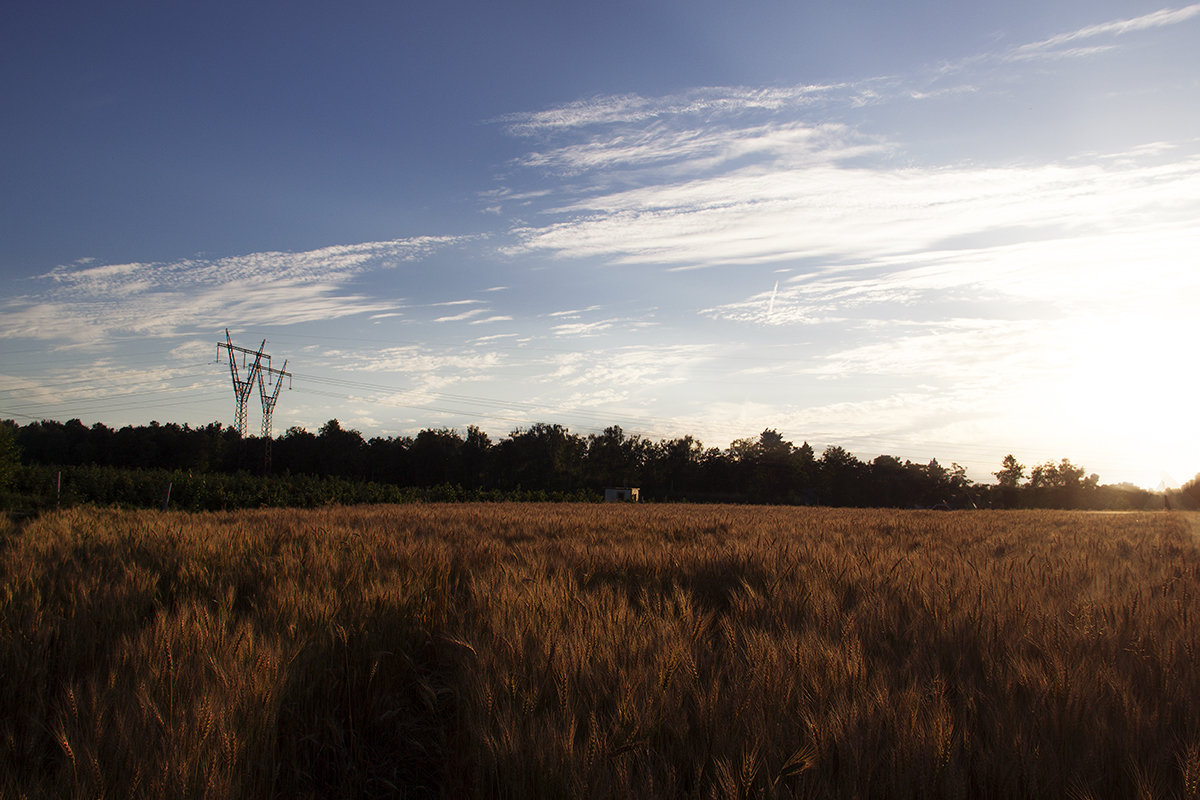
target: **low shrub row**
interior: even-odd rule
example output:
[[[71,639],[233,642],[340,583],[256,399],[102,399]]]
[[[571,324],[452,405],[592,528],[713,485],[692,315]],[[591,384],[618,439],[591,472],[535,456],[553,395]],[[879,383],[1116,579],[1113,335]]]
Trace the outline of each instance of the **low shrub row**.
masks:
[[[261,476],[244,473],[231,474],[155,469],[126,469],[102,466],[56,466],[28,465],[16,469],[9,495],[0,499],[0,506],[26,513],[83,505],[115,506],[125,508],[165,508],[188,511],[207,511],[255,508],[310,508],[331,505],[432,502],[569,501],[583,502],[600,500],[600,496],[586,491],[550,492],[539,490],[466,489],[456,485],[406,487],[334,477],[289,474]]]

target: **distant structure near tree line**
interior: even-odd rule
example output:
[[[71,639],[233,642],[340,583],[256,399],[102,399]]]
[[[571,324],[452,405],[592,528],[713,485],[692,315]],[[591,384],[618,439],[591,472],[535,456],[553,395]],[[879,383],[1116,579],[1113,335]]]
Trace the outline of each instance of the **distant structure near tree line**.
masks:
[[[605,502],[639,502],[639,487],[616,487],[605,489]]]
[[[264,352],[266,342],[265,338],[257,351],[251,350],[233,345],[230,334],[226,327],[226,341],[217,343],[217,362],[219,363],[222,349],[226,350],[235,397],[235,426],[241,438],[246,436],[247,403],[254,386],[257,382],[263,412],[262,425],[262,437],[264,441],[264,472],[269,473],[271,464],[272,418],[283,378],[287,376],[290,390],[292,374],[286,371],[286,358],[282,369],[275,369],[270,366],[271,356]],[[239,370],[237,357],[240,353],[242,362]],[[253,358],[247,367],[248,356]]]

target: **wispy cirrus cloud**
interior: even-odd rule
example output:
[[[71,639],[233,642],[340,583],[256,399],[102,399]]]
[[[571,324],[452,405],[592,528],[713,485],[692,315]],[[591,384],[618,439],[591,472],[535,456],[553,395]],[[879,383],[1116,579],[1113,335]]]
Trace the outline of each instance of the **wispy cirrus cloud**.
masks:
[[[785,159],[789,163],[826,163],[877,153],[884,149],[880,143],[855,136],[846,125],[835,123],[808,124],[800,122],[765,124],[739,128],[706,127],[675,129],[659,124],[606,137],[598,136],[581,143],[531,153],[519,162],[523,166],[549,169],[571,174],[613,169],[630,170],[640,167],[678,165],[693,173],[716,168],[733,161],[761,158]]]
[[[397,301],[373,297],[351,290],[354,279],[368,271],[388,269],[425,258],[435,250],[465,241],[463,237],[434,236],[328,247],[304,252],[266,252],[216,259],[185,259],[173,262],[61,266],[39,277],[43,290],[7,299],[0,322],[0,338],[24,337],[78,341],[101,341],[108,336],[127,334],[166,336],[197,326],[211,327],[215,319],[227,324],[285,325],[363,314],[383,315],[396,313]]]
[[[710,87],[656,98],[637,95],[598,96],[555,108],[502,118],[514,134],[539,137],[545,144],[517,160],[518,166],[571,180],[549,190],[514,192],[509,196],[527,203],[536,196],[545,203],[538,219],[513,226],[508,254],[539,253],[568,258],[598,258],[620,263],[653,263],[676,268],[808,258],[862,258],[864,252],[901,252],[978,229],[1041,224],[1046,212],[1068,225],[1104,224],[1166,209],[1194,189],[1195,161],[1137,169],[1128,165],[1047,162],[1004,165],[904,163],[902,145],[843,121],[816,121],[819,115],[900,100],[923,101],[981,91],[966,71],[972,67],[1099,53],[1112,45],[1101,40],[1182,24],[1200,15],[1200,3],[1088,26],[1004,50],[989,51],[908,75],[879,76],[828,85],[760,88]],[[1162,189],[1161,201],[1148,195]]]
[[[610,349],[560,354],[553,359],[553,371],[548,377],[567,386],[590,385],[632,387],[660,386],[687,380],[690,368],[703,363],[711,357],[711,347],[706,345],[660,345],[656,346],[627,346]]]
[[[152,371],[144,369],[141,364],[118,359],[100,358],[90,360],[86,368],[88,381],[79,381],[80,370],[76,367],[68,368],[50,367],[38,375],[0,374],[0,384],[3,388],[5,413],[23,417],[39,413],[47,407],[61,409],[65,419],[86,410],[97,408],[118,410],[131,403],[138,404],[150,395],[158,405],[175,406],[204,401],[214,395],[212,384],[202,370],[195,366],[212,360],[208,346],[174,348],[171,354],[187,364],[167,363]]]
[[[1194,141],[1170,156],[1131,147],[1121,154],[1015,163],[940,162],[907,159],[902,141],[866,132],[864,125],[830,120],[829,112],[902,99],[921,101],[980,91],[960,74],[970,65],[1010,63],[1038,55],[1075,53],[1080,47],[1106,47],[1103,37],[1118,37],[1184,23],[1200,15],[1200,4],[1087,26],[1011,49],[988,52],[907,76],[883,76],[836,84],[763,89],[707,88],[657,98],[628,95],[596,97],[552,109],[506,118],[515,134],[536,135],[544,142],[516,163],[561,183],[540,189],[541,211],[513,226],[508,256],[534,254],[681,269],[721,265],[790,262],[811,270],[813,263],[838,264],[938,249],[940,241],[1004,230],[1058,226],[1066,235],[1092,227],[1126,229],[1143,223],[1195,218],[1199,162]],[[529,203],[531,193],[512,192]],[[1154,143],[1177,148],[1180,142]]]
[[[433,303],[429,304],[434,307],[439,307],[482,304],[483,300],[473,299],[460,299],[462,300],[446,301]]]
[[[676,181],[583,198],[555,210],[564,218],[545,226],[516,229],[519,242],[512,251],[542,252],[568,258],[602,257],[617,263],[651,263],[676,268],[811,260],[845,263],[934,249],[944,240],[1006,229],[1060,227],[1065,230],[1124,229],[1153,219],[1154,224],[1194,217],[1200,193],[1200,156],[1164,165],[1119,163],[1054,164],[993,168],[971,166],[890,168],[844,167],[829,163],[796,166],[780,163],[735,169],[715,176]]]
[[[1194,4],[1174,9],[1164,9],[1129,19],[1117,20],[1086,26],[1077,30],[1056,35],[1040,41],[1028,43],[1015,48],[1006,54],[1007,58],[1016,60],[1042,57],[1059,53],[1068,53],[1076,55],[1089,55],[1105,50],[1106,46],[1074,47],[1075,43],[1099,37],[1114,37],[1136,32],[1179,24],[1200,15],[1200,4]]]
[[[468,320],[481,314],[486,313],[487,309],[473,308],[454,315],[448,315],[435,318],[433,321],[439,323],[452,322]]]
[[[342,369],[370,373],[396,373],[425,376],[451,374],[461,377],[490,370],[506,362],[507,358],[500,351],[480,352],[474,349],[437,348],[415,344],[364,351],[328,353],[327,358]]]
[[[927,100],[980,91],[973,81],[947,83],[947,79],[972,67],[1041,59],[1093,56],[1113,49],[1116,44],[1091,42],[1185,23],[1200,15],[1200,3],[1179,8],[1168,8],[1136,17],[1103,22],[1001,50],[987,51],[906,75],[880,75],[827,84],[761,87],[703,87],[660,97],[632,94],[600,95],[537,111],[508,114],[497,119],[511,134],[550,141],[593,133],[569,145],[538,149],[517,160],[519,165],[573,174],[583,171],[687,159],[694,165],[721,153],[735,157],[739,140],[751,148],[762,147],[767,139],[754,133],[755,120],[795,116],[820,109],[859,108],[896,100]]]
[[[558,336],[569,336],[584,337],[595,336],[611,330],[620,325],[636,326],[646,324],[638,320],[618,318],[607,318],[609,319],[596,320],[588,322],[567,322],[552,326],[551,332]]]
[[[585,308],[571,309],[560,310],[546,313],[546,316],[552,318],[568,318],[575,319],[580,318],[582,314],[597,310],[601,307],[597,305],[593,305]]]
[[[1180,222],[1127,231],[1093,230],[1085,234],[1067,234],[982,247],[940,250],[878,259],[873,263],[794,276],[781,283],[772,300],[768,291],[703,310],[703,314],[720,319],[766,326],[808,325],[894,315],[898,306],[911,318],[936,318],[948,308],[984,305],[1003,320],[1018,315],[1063,318],[1134,308],[1165,314],[1186,313],[1187,306],[1200,302],[1200,273],[1196,269],[1195,253],[1200,251],[1200,234],[1190,225]]]
[[[577,101],[544,111],[515,113],[503,116],[498,121],[506,125],[509,131],[518,135],[534,135],[602,125],[641,123],[658,118],[701,115],[706,116],[753,111],[776,111],[804,106],[815,102],[830,92],[842,88],[842,84],[787,87],[706,87],[663,97],[646,97],[634,94],[598,96]]]
[[[889,335],[886,339],[831,352],[821,357],[806,371],[810,374],[825,377],[839,377],[869,375],[915,375],[931,379],[950,379],[960,384],[986,385],[990,388],[1000,381],[1012,381],[1016,375],[1027,379],[1031,372],[1060,368],[1056,351],[1038,345],[1049,337],[1063,332],[1058,321],[978,319],[948,319],[920,325],[898,319],[888,325]]]

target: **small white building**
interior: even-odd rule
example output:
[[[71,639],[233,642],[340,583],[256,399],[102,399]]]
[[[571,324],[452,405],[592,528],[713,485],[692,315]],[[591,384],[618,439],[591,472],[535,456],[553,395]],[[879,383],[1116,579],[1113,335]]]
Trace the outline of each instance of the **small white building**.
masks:
[[[618,487],[614,488],[605,488],[605,502],[639,502],[639,488],[635,487]]]

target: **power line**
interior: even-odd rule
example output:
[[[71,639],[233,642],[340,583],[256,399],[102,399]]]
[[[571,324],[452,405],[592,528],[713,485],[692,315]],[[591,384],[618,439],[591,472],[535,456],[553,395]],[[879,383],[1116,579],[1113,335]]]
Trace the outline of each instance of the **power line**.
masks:
[[[209,401],[221,396],[219,393],[207,393],[200,395],[194,395],[184,400],[144,402],[94,406],[86,409],[68,407],[59,409],[59,413],[53,415],[45,414],[30,414],[22,412],[7,410],[0,411],[0,417],[13,416],[34,420],[46,419],[52,416],[66,416],[70,418],[78,416],[93,416],[103,413],[134,410],[192,405],[202,401]]]
[[[83,384],[90,385],[95,385],[95,378],[80,378],[71,380],[52,383],[46,383],[34,382],[35,385],[11,389],[0,389],[0,392],[15,393],[26,389],[45,391],[61,390],[65,388]],[[180,391],[191,387],[186,386],[160,390],[148,390],[141,392],[119,391],[115,394],[105,395],[90,394],[87,398],[80,398],[62,401],[64,403],[74,403],[107,399],[145,393],[152,393],[160,391]],[[212,372],[206,370],[202,373],[183,373],[165,378],[164,381],[175,381],[179,380],[208,378]],[[30,400],[26,399],[16,401],[15,407],[39,406],[48,404],[42,400]],[[105,379],[103,382],[115,388],[122,388],[111,379]]]

